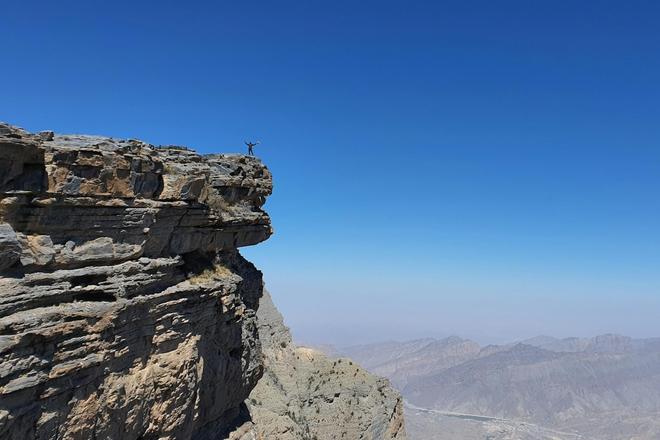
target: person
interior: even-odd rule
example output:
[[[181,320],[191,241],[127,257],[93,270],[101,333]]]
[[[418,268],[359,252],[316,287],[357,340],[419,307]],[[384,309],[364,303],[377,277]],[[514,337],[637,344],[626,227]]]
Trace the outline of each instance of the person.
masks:
[[[253,156],[254,156],[254,154],[253,147],[261,143],[258,141],[255,143],[250,142],[246,141],[245,144],[247,145],[248,149],[248,155]]]

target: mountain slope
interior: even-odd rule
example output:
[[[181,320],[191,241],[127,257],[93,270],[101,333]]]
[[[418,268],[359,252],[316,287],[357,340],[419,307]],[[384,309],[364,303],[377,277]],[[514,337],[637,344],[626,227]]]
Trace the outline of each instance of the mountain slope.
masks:
[[[605,352],[596,350],[573,353],[558,353],[518,343],[509,350],[472,360],[435,375],[415,379],[402,392],[412,402],[424,407],[528,421],[565,430],[576,430],[585,434],[618,437],[610,433],[614,428],[621,435],[649,435],[658,428],[652,424],[648,428],[638,422],[626,424],[626,420],[660,420],[660,396],[657,391],[660,387],[660,351]],[[620,432],[623,425],[628,425],[624,432]]]
[[[409,381],[417,377],[435,373],[473,358],[479,354],[480,348],[477,343],[453,336],[442,340],[424,339],[407,342],[395,342],[349,347],[340,350],[341,353],[352,358],[361,365],[375,373],[389,378],[396,387],[403,389]]]
[[[373,376],[349,359],[330,359],[320,352],[309,348],[295,346],[280,314],[275,307],[269,294],[265,291],[258,313],[258,329],[263,348],[265,369],[264,375],[250,395],[248,404],[256,430],[263,439],[282,440],[327,440],[331,439],[404,440],[402,400],[398,393],[391,389],[387,380]]]
[[[660,437],[660,360],[660,344],[657,338],[641,340],[610,334],[589,338],[571,338],[559,339],[546,336],[532,338],[522,343],[474,348],[460,352],[466,358],[451,365],[446,359],[455,360],[456,346],[448,342],[428,340],[354,347],[352,357],[369,361],[378,357],[386,362],[373,364],[372,369],[397,380],[403,395],[413,406],[438,411],[434,413],[406,410],[410,438],[417,440],[421,432],[434,432],[434,438],[446,438],[448,426],[458,432],[463,428],[468,432],[492,436],[483,430],[500,426],[504,433],[517,423],[526,423],[526,435],[545,435],[553,430],[564,432],[556,438],[572,438],[576,433],[588,438],[619,440],[623,438],[651,439]],[[456,413],[489,417],[487,423],[447,416]],[[465,341],[456,338],[453,342],[465,345]],[[366,358],[355,351],[362,351],[370,355]]]

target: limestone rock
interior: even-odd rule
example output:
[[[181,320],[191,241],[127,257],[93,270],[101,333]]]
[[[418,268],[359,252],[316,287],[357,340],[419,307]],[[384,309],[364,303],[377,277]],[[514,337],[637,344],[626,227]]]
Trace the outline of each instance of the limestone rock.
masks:
[[[370,374],[349,359],[330,359],[320,352],[309,348],[295,346],[281,316],[273,304],[269,294],[265,293],[258,311],[259,336],[263,347],[265,370],[264,375],[250,395],[249,406],[255,429],[262,439],[285,440],[330,439],[401,440],[405,439],[402,402],[400,395],[391,388],[387,380]]]
[[[273,186],[270,172],[258,159],[237,155],[200,155],[183,147],[156,147],[140,141],[78,135],[33,134],[0,122],[0,439],[72,440],[225,439],[237,440],[318,439],[403,439],[401,401],[384,380],[374,378],[347,360],[334,362],[313,351],[294,347],[278,313],[267,298],[258,322],[257,311],[263,288],[261,273],[240,255],[237,248],[262,242],[272,234],[269,216],[261,209]],[[265,340],[266,378],[260,382],[265,367],[260,338]]]
[[[201,156],[189,150],[155,147],[139,141],[86,136],[36,135],[0,123],[0,439],[224,439],[242,420],[246,398],[261,376],[263,368],[255,314],[262,291],[261,273],[240,256],[236,248],[266,240],[271,233],[270,220],[261,208],[272,187],[270,172],[256,159],[239,156]],[[249,439],[249,428],[237,438]]]

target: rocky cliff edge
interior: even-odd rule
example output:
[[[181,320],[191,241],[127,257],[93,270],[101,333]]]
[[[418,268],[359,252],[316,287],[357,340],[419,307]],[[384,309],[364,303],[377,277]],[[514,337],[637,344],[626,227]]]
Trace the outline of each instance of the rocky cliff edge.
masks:
[[[238,253],[238,247],[260,243],[271,235],[270,218],[261,208],[272,189],[271,173],[258,159],[237,155],[201,155],[182,147],[156,147],[140,141],[76,135],[34,134],[0,122],[0,439],[113,439],[132,440],[167,439],[390,438],[389,429],[404,434],[397,418],[401,411],[397,395],[387,400],[386,409],[354,412],[364,402],[379,406],[378,394],[387,393],[386,384],[375,380],[353,388],[349,377],[366,374],[347,370],[342,384],[317,383],[312,368],[321,361],[313,361],[299,377],[297,358],[306,354],[293,349],[289,340],[277,342],[269,336],[269,318],[259,326],[257,311],[263,288],[261,273]],[[300,401],[292,406],[295,438],[278,429],[279,402],[287,396]],[[299,390],[280,394],[280,384],[270,379],[280,374],[291,375]],[[318,429],[305,423],[332,425],[339,408],[345,416],[347,430]],[[269,372],[255,391],[269,358],[287,360]],[[254,404],[259,398],[275,407]],[[262,356],[260,334],[267,345]]]
[[[181,147],[157,148],[139,141],[86,136],[60,136],[47,132],[34,135],[4,124],[0,126],[0,439],[79,439],[216,438],[231,427],[241,405],[263,373],[255,313],[262,290],[261,273],[239,255],[236,248],[261,242],[271,235],[270,219],[261,208],[272,188],[271,173],[255,158],[222,155],[202,156]]]

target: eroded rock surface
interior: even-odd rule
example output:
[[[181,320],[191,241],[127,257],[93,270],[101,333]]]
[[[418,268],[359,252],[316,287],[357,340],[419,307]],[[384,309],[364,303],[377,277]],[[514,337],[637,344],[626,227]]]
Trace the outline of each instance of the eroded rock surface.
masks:
[[[267,292],[265,293],[258,312],[259,322],[259,335],[263,346],[265,369],[264,375],[250,395],[249,406],[256,432],[261,439],[299,440],[361,439],[368,440],[405,440],[401,396],[391,388],[387,380],[370,374],[349,359],[330,359],[319,351],[293,345],[289,331]]]
[[[256,244],[271,236],[270,218],[261,208],[272,189],[271,174],[258,159],[236,155],[200,155],[182,147],[158,148],[140,141],[76,135],[34,134],[0,123],[0,438],[11,440],[42,439],[174,440],[403,439],[402,402],[385,380],[373,377],[348,360],[330,360],[318,352],[293,346],[290,335],[269,297],[257,316],[263,286],[261,273],[238,253],[238,247]]]
[[[241,257],[236,248],[264,241],[271,233],[269,217],[261,208],[272,187],[270,172],[255,158],[223,155],[203,156],[182,148],[157,148],[139,141],[85,136],[60,136],[49,133],[33,134],[0,123],[0,439],[188,439],[224,438],[244,410],[244,401],[263,373],[255,313],[262,290],[261,273]]]

